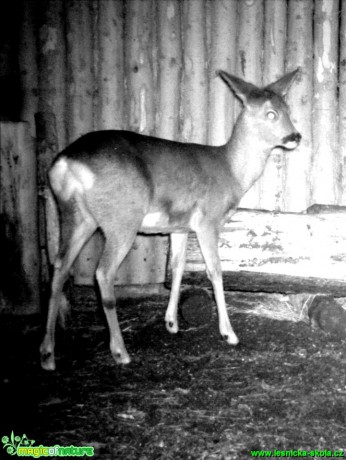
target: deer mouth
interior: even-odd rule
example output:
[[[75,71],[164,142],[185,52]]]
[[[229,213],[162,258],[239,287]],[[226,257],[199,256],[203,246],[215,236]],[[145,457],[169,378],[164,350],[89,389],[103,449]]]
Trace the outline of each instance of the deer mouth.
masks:
[[[298,146],[302,137],[300,133],[296,132],[284,137],[282,140],[282,147],[289,150],[294,149]]]

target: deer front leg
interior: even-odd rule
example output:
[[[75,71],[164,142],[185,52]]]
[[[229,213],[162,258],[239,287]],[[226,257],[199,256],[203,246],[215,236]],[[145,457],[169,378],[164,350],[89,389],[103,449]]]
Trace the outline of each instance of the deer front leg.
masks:
[[[177,314],[180,288],[182,276],[184,271],[186,255],[186,250],[188,234],[186,233],[173,233],[170,235],[171,247],[171,255],[172,277],[172,284],[169,302],[165,316],[166,328],[171,333],[177,333],[179,329],[178,325]]]
[[[221,336],[230,344],[235,345],[239,343],[238,338],[232,328],[227,312],[224,294],[222,276],[221,266],[219,257],[217,244],[218,240],[218,232],[213,228],[207,227],[197,233],[197,236],[200,247],[206,266],[207,275],[213,286],[214,294],[218,310],[219,328]]]

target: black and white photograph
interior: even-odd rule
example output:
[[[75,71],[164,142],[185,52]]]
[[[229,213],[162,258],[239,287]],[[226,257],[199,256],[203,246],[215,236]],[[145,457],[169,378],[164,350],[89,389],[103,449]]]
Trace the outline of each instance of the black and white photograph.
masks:
[[[2,0],[0,10],[0,459],[86,457],[98,460],[243,460],[255,458],[344,458],[346,454],[346,0]]]

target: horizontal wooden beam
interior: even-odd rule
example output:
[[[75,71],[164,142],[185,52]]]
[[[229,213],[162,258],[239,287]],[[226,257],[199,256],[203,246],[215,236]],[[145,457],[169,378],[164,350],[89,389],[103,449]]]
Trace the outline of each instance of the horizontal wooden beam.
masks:
[[[282,213],[240,209],[225,226],[220,235],[218,248],[223,272],[225,289],[234,290],[290,293],[299,292],[322,292],[340,296],[346,296],[346,207],[315,205],[303,213]],[[195,234],[190,234],[188,242],[187,259],[183,283],[210,286],[205,274],[205,267]],[[168,284],[171,276],[168,272]]]
[[[223,274],[224,287],[225,291],[263,292],[272,293],[297,294],[298,293],[320,293],[333,295],[335,297],[346,297],[346,282],[342,281],[322,278],[308,277],[297,277],[280,274],[260,273],[252,271],[225,271]],[[192,272],[186,271],[183,277],[182,285],[188,285],[197,286],[205,288],[211,288],[211,284],[204,272]],[[171,278],[170,272],[167,278],[166,286],[170,288]]]

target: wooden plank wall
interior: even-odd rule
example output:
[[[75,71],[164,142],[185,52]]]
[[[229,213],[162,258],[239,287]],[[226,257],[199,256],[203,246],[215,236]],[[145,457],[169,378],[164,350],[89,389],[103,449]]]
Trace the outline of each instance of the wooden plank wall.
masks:
[[[292,293],[311,292],[327,293],[341,297],[346,295],[346,273],[345,269],[346,257],[345,249],[346,245],[346,207],[315,205],[308,209],[306,213],[279,213],[267,211],[238,209],[232,217],[232,221],[226,224],[220,234],[218,247],[225,289],[233,290]],[[184,284],[195,284],[199,286],[210,287],[205,271],[205,266],[195,234],[191,233],[188,240],[187,258],[183,280]],[[171,283],[171,272],[168,272],[168,283]]]
[[[346,2],[336,0],[44,0],[12,0],[19,5],[6,20],[15,25],[0,51],[4,72],[11,72],[11,63],[15,57],[22,97],[18,117],[29,122],[31,130],[35,134],[34,115],[37,110],[55,113],[59,148],[63,148],[82,134],[94,129],[128,129],[172,139],[220,145],[229,137],[239,105],[215,72],[220,67],[258,85],[266,84],[298,66],[303,68],[303,73],[288,96],[294,122],[303,135],[303,141],[296,151],[284,153],[278,149],[274,151],[263,177],[243,199],[241,207],[297,212],[304,210],[312,203],[345,204],[346,130],[346,61],[345,54]],[[118,283],[158,283],[164,280],[166,239],[139,237],[119,276]],[[90,283],[100,243],[95,239],[88,245],[76,264],[75,276],[78,283]]]
[[[0,183],[1,187],[0,202],[0,312],[25,314],[38,313],[40,305],[40,271],[38,243],[37,210],[36,159],[35,145],[31,136],[28,123],[0,122]]]

